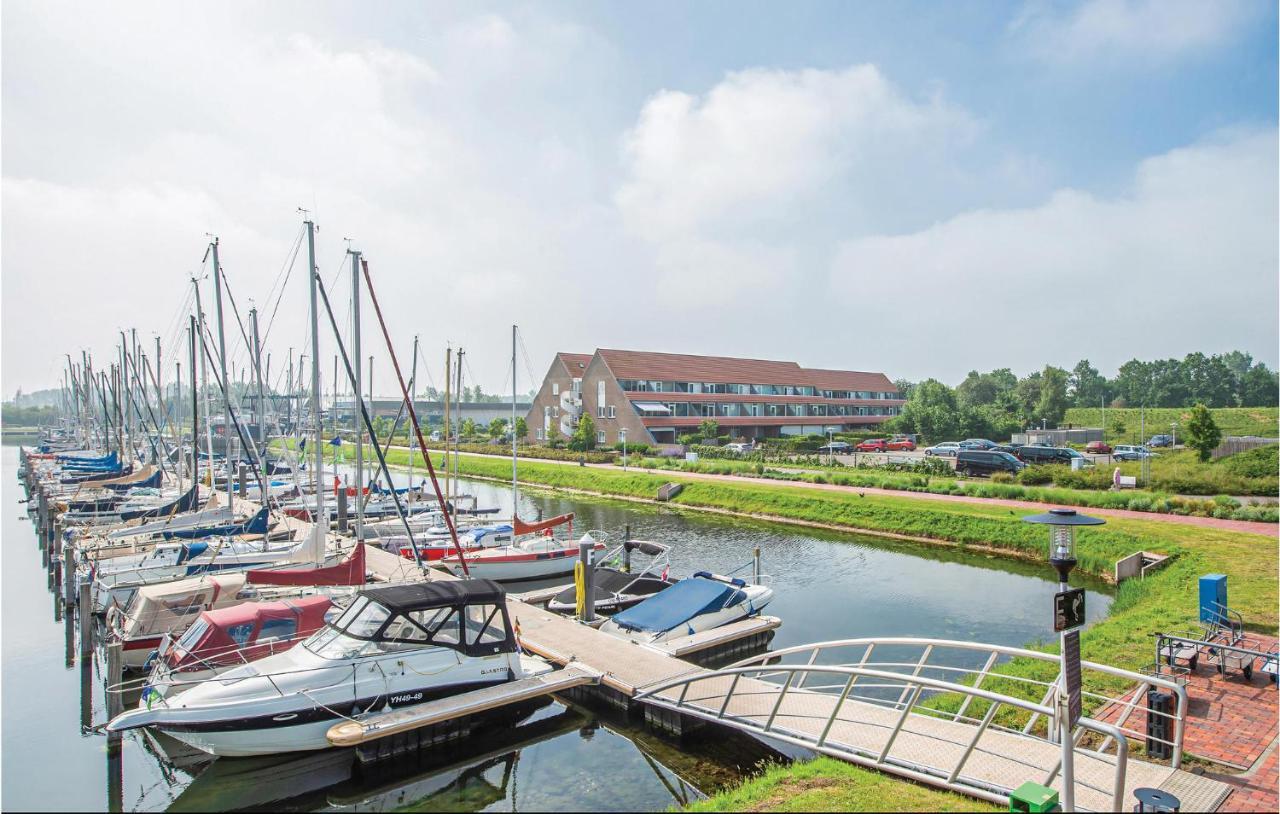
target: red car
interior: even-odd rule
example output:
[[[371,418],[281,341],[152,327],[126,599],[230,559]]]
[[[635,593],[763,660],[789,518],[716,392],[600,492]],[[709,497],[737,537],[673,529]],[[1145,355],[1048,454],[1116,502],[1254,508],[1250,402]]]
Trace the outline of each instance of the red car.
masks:
[[[856,445],[856,450],[860,452],[886,452],[888,447],[887,442],[883,439],[868,439]]]
[[[1085,452],[1092,454],[1110,454],[1113,452],[1113,448],[1104,442],[1100,441],[1094,441],[1088,443],[1085,448]]]
[[[894,439],[889,441],[885,448],[890,451],[915,451],[916,445],[912,440],[904,438],[905,439]]]

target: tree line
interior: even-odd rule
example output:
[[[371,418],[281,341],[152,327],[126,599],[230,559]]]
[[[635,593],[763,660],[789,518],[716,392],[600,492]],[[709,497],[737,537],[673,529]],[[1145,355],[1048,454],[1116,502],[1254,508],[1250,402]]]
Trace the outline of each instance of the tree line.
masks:
[[[1050,365],[1021,379],[1006,367],[983,373],[973,370],[954,389],[933,378],[917,383],[902,380],[895,382],[906,401],[901,414],[885,424],[890,431],[919,433],[933,440],[960,437],[1006,437],[1029,426],[1057,425],[1070,407],[1189,407],[1200,404],[1210,407],[1271,407],[1280,403],[1280,378],[1262,362],[1255,362],[1250,354],[1234,351],[1222,355],[1188,354],[1185,358],[1148,361],[1134,359],[1122,364],[1114,378],[1104,377],[1086,358],[1069,370]]]

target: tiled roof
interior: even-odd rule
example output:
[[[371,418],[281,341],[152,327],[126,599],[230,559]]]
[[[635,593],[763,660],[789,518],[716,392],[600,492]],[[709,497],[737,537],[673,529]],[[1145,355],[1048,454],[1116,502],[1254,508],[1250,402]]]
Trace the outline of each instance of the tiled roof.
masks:
[[[561,352],[556,354],[568,370],[572,373],[582,373],[590,363],[594,354],[582,354]]]
[[[651,352],[601,349],[596,352],[603,357],[615,377],[625,379],[679,380],[721,383],[747,383],[800,385],[809,383],[809,378],[798,364],[790,362]]]
[[[809,382],[819,389],[836,390],[867,391],[897,391],[896,387],[886,375],[882,373],[805,368],[804,372],[809,376]]]

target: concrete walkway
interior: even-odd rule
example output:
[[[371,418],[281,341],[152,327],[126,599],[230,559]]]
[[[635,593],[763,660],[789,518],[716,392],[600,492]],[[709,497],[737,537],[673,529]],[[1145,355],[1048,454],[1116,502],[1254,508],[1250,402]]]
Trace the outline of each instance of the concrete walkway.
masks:
[[[889,496],[939,502],[1008,507],[1030,511],[1044,511],[1057,505],[1032,501],[938,494],[912,491],[776,480],[735,475],[719,475],[678,470],[646,469],[636,467],[629,471],[668,476],[674,480],[683,479],[763,485],[823,491]],[[1280,524],[1124,510],[1084,507],[1069,507],[1094,516],[1178,524],[1265,535],[1273,538],[1280,535]],[[578,462],[541,459],[525,459],[529,462],[570,466],[578,466]],[[586,467],[621,472],[623,467],[613,464],[585,464]],[[510,459],[506,456],[466,452],[460,452],[464,456]],[[440,450],[431,450],[438,455]]]

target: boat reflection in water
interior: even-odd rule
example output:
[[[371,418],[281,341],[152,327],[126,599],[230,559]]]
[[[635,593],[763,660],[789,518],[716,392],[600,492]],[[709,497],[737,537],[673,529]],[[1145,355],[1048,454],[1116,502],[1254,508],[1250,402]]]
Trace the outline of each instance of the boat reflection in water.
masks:
[[[635,800],[638,807],[656,809],[685,804],[736,780],[760,763],[785,760],[779,753],[746,736],[717,737],[713,755],[697,757],[609,712],[607,721],[584,706],[547,697],[511,710],[509,726],[494,728],[488,735],[468,737],[445,749],[433,748],[368,765],[360,763],[355,749],[333,749],[308,754],[209,760],[208,754],[182,754],[182,744],[160,737],[152,745],[167,741],[180,751],[171,757],[184,764],[181,773],[195,772],[202,757],[207,765],[167,808],[171,811],[229,810],[269,806],[278,810],[392,811],[401,810],[479,811],[509,798],[513,808],[546,809],[580,804],[594,783],[601,794],[645,794]],[[584,749],[596,754],[603,738],[609,742],[606,752],[621,748],[633,753],[622,773],[642,770],[648,782],[633,783],[594,760],[588,763],[560,752]],[[540,775],[546,773],[548,759],[562,763],[567,782],[533,787],[519,783],[521,757],[538,763]],[[704,789],[689,781],[689,777],[701,778]]]

